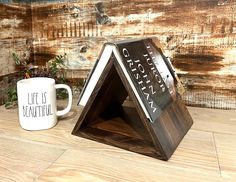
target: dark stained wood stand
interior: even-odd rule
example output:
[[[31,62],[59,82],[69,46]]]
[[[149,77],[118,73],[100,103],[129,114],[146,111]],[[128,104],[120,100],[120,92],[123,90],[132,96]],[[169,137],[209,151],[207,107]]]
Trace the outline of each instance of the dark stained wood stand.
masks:
[[[145,115],[135,95],[121,69],[118,63],[112,58],[106,66],[99,80],[96,85],[94,90],[83,110],[74,129],[73,129],[72,134],[89,139],[111,145],[131,151],[167,161],[171,156],[184,136],[190,128],[193,122],[191,117],[187,109],[179,96],[171,103],[154,123],[150,122]]]

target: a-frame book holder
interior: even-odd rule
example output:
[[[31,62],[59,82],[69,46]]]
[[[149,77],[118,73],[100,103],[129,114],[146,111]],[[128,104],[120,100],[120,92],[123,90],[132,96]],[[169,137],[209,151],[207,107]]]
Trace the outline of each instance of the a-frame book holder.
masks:
[[[81,94],[78,104],[84,106],[81,114],[72,132],[75,135],[107,144],[145,155],[164,160],[168,160],[173,153],[184,136],[190,128],[193,122],[188,110],[182,102],[177,87],[179,83],[176,75],[168,60],[164,56],[159,48],[153,43],[152,39],[142,39],[105,44],[101,53],[93,69]]]

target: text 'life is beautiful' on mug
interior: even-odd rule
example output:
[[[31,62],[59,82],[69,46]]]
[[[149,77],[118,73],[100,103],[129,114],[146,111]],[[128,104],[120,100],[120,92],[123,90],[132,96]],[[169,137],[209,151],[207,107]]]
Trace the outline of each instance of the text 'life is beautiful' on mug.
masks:
[[[72,92],[69,86],[64,84],[55,84],[55,80],[51,78],[41,77],[36,77],[34,78],[24,79],[17,82],[18,109],[19,113],[19,120],[21,127],[27,130],[38,130],[49,129],[57,124],[57,116],[61,116],[69,112],[71,108],[72,104]],[[56,89],[61,88],[66,89],[68,93],[68,103],[67,107],[63,110],[57,112],[56,97]]]

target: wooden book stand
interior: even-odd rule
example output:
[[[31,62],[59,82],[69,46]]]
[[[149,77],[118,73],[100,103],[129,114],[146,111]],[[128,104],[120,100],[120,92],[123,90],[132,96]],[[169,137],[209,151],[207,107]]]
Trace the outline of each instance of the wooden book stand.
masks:
[[[181,98],[177,92],[174,99],[172,97],[170,100],[157,116],[154,121],[149,121],[153,117],[148,118],[131,84],[124,72],[124,69],[119,62],[116,54],[112,53],[100,76],[94,87],[72,132],[72,134],[89,139],[107,144],[131,151],[167,161],[171,156],[184,136],[190,128],[193,122],[191,117],[187,109],[181,100]]]

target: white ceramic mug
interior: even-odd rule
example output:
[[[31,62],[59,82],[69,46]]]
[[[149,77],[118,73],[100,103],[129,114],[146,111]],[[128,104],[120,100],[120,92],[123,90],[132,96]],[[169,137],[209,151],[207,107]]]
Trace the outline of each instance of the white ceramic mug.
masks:
[[[61,116],[69,112],[71,108],[72,104],[72,92],[69,86],[64,84],[55,84],[55,80],[51,78],[41,77],[37,77],[35,78],[24,79],[17,82],[18,109],[19,113],[19,120],[21,127],[27,130],[38,130],[49,129],[57,124],[57,116]],[[62,88],[67,90],[69,96],[68,103],[67,107],[63,110],[57,112],[56,97],[56,89],[60,89],[58,88]]]

